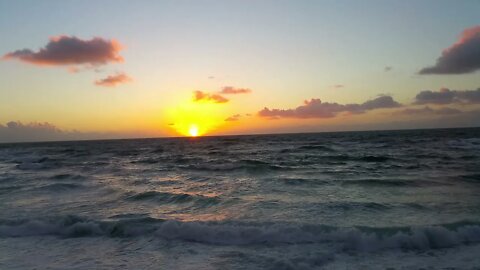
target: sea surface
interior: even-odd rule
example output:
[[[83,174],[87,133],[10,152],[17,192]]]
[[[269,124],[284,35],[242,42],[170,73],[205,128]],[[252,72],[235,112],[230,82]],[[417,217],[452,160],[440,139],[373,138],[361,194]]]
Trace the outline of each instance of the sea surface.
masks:
[[[423,130],[209,137],[10,144],[0,144],[0,269],[480,269],[480,128]]]

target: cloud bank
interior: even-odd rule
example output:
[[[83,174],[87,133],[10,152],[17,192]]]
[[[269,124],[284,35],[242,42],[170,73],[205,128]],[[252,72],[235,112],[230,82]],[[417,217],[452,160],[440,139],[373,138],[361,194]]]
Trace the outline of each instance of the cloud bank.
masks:
[[[319,99],[313,99],[304,101],[304,104],[294,109],[270,109],[266,107],[262,110],[258,112],[259,116],[273,119],[278,118],[329,118],[334,117],[341,113],[346,113],[359,114],[367,111],[384,108],[396,108],[402,106],[401,104],[393,100],[392,96],[381,96],[371,100],[367,101],[361,104],[343,104],[323,102]]]
[[[7,142],[44,141],[69,140],[75,140],[84,138],[86,139],[92,137],[76,131],[63,131],[51,124],[46,122],[44,123],[36,123],[22,124],[21,122],[11,121],[4,125],[0,124],[0,142]]]
[[[202,91],[194,91],[194,95],[193,100],[196,102],[201,102],[220,103],[227,103],[229,100],[221,95],[215,94],[206,93]]]
[[[432,74],[462,74],[471,73],[479,69],[480,69],[480,25],[478,25],[464,30],[456,43],[443,51],[441,56],[437,60],[435,65],[421,69],[419,73],[423,75]]]
[[[17,60],[31,64],[43,66],[85,65],[95,66],[104,65],[113,62],[122,62],[123,58],[118,54],[122,47],[116,40],[107,40],[99,37],[95,37],[89,40],[83,40],[73,36],[57,36],[51,38],[47,45],[36,52],[28,49],[17,50],[4,55],[2,59],[9,60]]]
[[[457,109],[446,107],[444,107],[437,109],[432,108],[428,106],[426,106],[422,108],[408,108],[392,113],[395,115],[451,115],[458,114],[462,113],[462,111]]]
[[[119,84],[121,84],[129,82],[132,80],[129,76],[124,73],[117,73],[119,74],[111,75],[110,75],[105,78],[95,81],[95,84],[99,86],[112,87],[114,87],[118,85]]]
[[[443,88],[438,91],[425,90],[416,95],[415,99],[414,104],[420,105],[425,104],[450,104],[454,103],[479,104],[480,102],[480,88],[476,90],[451,90],[447,88]]]

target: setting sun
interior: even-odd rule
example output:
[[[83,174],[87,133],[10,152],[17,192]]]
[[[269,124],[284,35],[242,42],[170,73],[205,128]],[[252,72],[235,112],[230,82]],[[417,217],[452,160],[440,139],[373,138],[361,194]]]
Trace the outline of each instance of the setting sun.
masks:
[[[189,129],[189,135],[193,137],[197,137],[199,135],[198,132],[198,126],[196,125],[191,125]]]

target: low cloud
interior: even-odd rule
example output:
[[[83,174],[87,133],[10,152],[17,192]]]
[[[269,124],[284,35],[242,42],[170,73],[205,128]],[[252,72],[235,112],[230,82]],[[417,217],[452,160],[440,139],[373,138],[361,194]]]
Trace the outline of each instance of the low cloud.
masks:
[[[480,88],[476,90],[451,90],[447,88],[443,88],[438,91],[425,90],[416,95],[415,99],[414,104],[420,105],[425,104],[446,104],[459,103],[476,104],[480,103]]]
[[[229,122],[233,121],[237,121],[240,120],[241,116],[240,114],[237,114],[233,115],[225,119],[225,121]]]
[[[226,86],[225,88],[224,86],[220,92],[222,94],[244,94],[251,93],[252,91],[251,89],[245,88],[237,88],[230,86]]]
[[[402,106],[401,104],[397,102],[390,96],[380,96],[372,100],[367,101],[361,104],[343,104],[323,102],[319,99],[313,99],[304,101],[304,104],[294,109],[270,109],[265,107],[264,109],[258,112],[258,115],[262,117],[266,117],[274,119],[279,118],[329,118],[334,117],[341,113],[345,113],[360,114],[372,110],[386,108],[394,108]]]
[[[62,66],[77,65],[98,66],[116,62],[122,62],[123,58],[118,54],[122,47],[116,40],[109,40],[98,37],[93,38],[89,40],[83,40],[73,36],[57,36],[51,38],[45,47],[40,49],[36,52],[28,49],[17,50],[4,55],[2,59],[9,60],[18,60],[27,63],[42,66]]]
[[[75,140],[82,139],[86,135],[76,131],[63,131],[51,124],[46,122],[44,123],[36,123],[22,124],[21,122],[11,121],[4,125],[0,124],[0,142],[13,142],[36,141],[45,141],[68,140]]]
[[[11,121],[5,124],[0,124],[0,143],[21,142],[59,141],[85,140],[108,139],[133,138],[139,138],[146,137],[150,138],[165,135],[157,132],[140,131],[142,130],[134,131],[110,132],[83,132],[75,130],[67,130],[59,128],[52,124],[47,122],[40,123],[38,122],[33,122],[25,124],[18,121]]]
[[[478,25],[464,30],[456,43],[443,51],[441,56],[437,60],[435,65],[421,69],[419,73],[423,75],[432,74],[464,74],[473,72],[480,69],[480,25]]]
[[[202,91],[194,91],[194,95],[193,100],[196,102],[201,102],[220,103],[227,103],[229,100],[226,98],[218,94],[214,94],[206,93]]]
[[[426,107],[418,108],[408,108],[392,113],[395,115],[426,115],[424,114],[431,115],[451,115],[458,114],[462,113],[462,111],[457,109],[446,107],[435,109],[428,106],[424,106]]]
[[[95,81],[95,84],[99,86],[112,87],[114,87],[120,84],[126,83],[132,81],[132,80],[129,76],[124,73],[118,73],[114,75],[110,75],[105,78]]]

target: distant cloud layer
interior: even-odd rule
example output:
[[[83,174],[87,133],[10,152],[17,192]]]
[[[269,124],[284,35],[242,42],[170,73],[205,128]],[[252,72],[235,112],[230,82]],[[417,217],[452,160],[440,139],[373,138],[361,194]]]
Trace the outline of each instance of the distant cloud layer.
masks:
[[[155,133],[150,134],[144,131],[136,132],[137,131],[113,132],[84,132],[73,130],[67,130],[61,129],[52,124],[47,122],[41,123],[34,122],[26,124],[24,124],[18,121],[11,121],[5,124],[0,124],[0,143],[17,142],[51,141],[80,140],[106,139],[125,138],[134,138],[159,136],[159,134]]]
[[[425,90],[416,95],[415,99],[414,104],[442,104],[463,103],[476,104],[480,103],[480,88],[476,90],[452,90],[445,88],[443,88],[438,91]]]
[[[224,86],[220,92],[222,94],[244,94],[253,92],[250,90],[252,89],[244,88],[237,88],[230,86],[226,86],[225,88]]]
[[[426,106],[422,108],[408,108],[398,111],[394,112],[394,114],[413,115],[427,114],[442,115],[450,115],[462,113],[462,111],[457,109],[446,107],[441,108],[437,109],[434,109],[428,106]]]
[[[193,100],[196,102],[201,102],[220,103],[225,103],[229,101],[228,99],[218,94],[214,94],[206,93],[202,91],[194,91],[194,95]]]
[[[35,123],[23,124],[20,122],[11,121],[4,125],[0,124],[0,142],[9,142],[14,141],[18,142],[27,141],[41,141],[64,140],[68,140],[79,139],[83,136],[81,133],[73,131],[74,132],[66,132],[61,130],[57,128],[53,125],[49,123]]]
[[[17,60],[36,65],[51,66],[74,65],[86,65],[95,66],[104,65],[111,62],[122,62],[123,58],[118,54],[122,47],[116,40],[108,40],[98,37],[93,38],[89,40],[83,40],[73,36],[58,36],[52,37],[45,47],[35,52],[29,49],[18,50],[6,54],[2,57],[7,60]]]
[[[118,85],[119,84],[121,84],[129,82],[132,80],[129,76],[124,73],[117,73],[119,74],[111,75],[110,75],[105,78],[95,81],[95,84],[99,86],[114,87]]]
[[[329,118],[334,117],[340,113],[346,113],[359,114],[371,110],[385,108],[394,108],[402,106],[401,104],[393,100],[392,96],[381,96],[371,100],[367,101],[361,104],[343,104],[323,102],[319,99],[313,99],[304,101],[304,104],[294,109],[273,109],[265,108],[257,113],[260,117],[276,118]]]
[[[444,50],[434,66],[424,68],[418,73],[423,75],[430,74],[461,74],[470,73],[480,69],[480,25],[465,29],[456,43]]]

